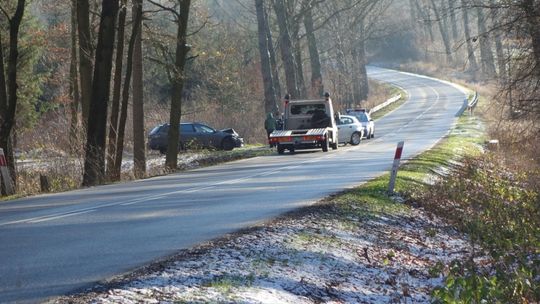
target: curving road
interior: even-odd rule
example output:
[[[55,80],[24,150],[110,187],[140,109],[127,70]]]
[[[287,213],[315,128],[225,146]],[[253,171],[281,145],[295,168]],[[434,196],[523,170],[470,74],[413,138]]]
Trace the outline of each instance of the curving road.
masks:
[[[404,158],[409,158],[431,147],[448,132],[464,105],[465,94],[452,85],[432,79],[370,66],[368,73],[371,78],[400,86],[408,92],[410,98],[404,105],[376,122],[376,137],[355,147],[347,146],[328,153],[299,153],[291,155],[261,157],[134,182],[104,186],[58,194],[44,195],[0,203],[0,302],[36,302],[91,286],[96,282],[130,270],[196,244],[273,217],[287,211],[310,204],[324,196],[362,183],[390,169],[397,141],[405,140]]]

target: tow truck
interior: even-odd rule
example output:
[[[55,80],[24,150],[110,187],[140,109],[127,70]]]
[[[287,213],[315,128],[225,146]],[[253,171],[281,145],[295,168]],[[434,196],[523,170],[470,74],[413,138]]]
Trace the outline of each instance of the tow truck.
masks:
[[[336,124],[332,102],[328,93],[325,93],[324,99],[308,100],[290,100],[289,94],[285,96],[285,102],[283,124],[283,129],[273,131],[269,136],[269,143],[276,146],[279,154],[284,154],[286,149],[292,154],[298,149],[312,149],[321,148],[323,152],[328,152],[330,147],[334,150],[338,148],[338,130]]]

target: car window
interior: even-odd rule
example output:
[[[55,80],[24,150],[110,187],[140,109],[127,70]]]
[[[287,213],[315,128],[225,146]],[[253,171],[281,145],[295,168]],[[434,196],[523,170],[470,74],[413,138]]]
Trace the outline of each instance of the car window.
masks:
[[[198,124],[193,126],[195,127],[195,130],[198,133],[214,133],[215,130],[207,126]]]
[[[159,129],[159,133],[168,133],[169,127],[169,125],[164,125]]]
[[[353,122],[354,121],[350,118],[346,117],[341,117],[340,122],[340,124],[344,125],[347,124],[352,124]]]
[[[154,127],[150,132],[149,135],[153,135],[157,134],[162,126],[158,126]]]
[[[183,133],[190,133],[194,132],[193,125],[191,124],[181,124],[180,127],[180,132]]]
[[[316,110],[322,110],[324,113],[326,110],[326,108],[324,104],[296,104],[291,106],[291,114],[294,115],[309,115],[314,114]]]
[[[357,118],[362,122],[368,122],[369,120],[368,116],[366,115],[368,114],[363,113],[359,113],[358,115],[357,113]]]

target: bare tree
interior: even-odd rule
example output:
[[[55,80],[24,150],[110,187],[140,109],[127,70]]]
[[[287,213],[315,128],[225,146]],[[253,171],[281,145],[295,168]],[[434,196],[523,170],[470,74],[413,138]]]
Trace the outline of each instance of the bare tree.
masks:
[[[6,7],[0,4],[0,14],[4,15],[8,21],[9,35],[9,40],[7,66],[7,81],[5,77],[6,72],[4,64],[4,56],[1,43],[2,39],[0,31],[0,148],[4,149],[6,154],[13,184],[16,186],[16,181],[15,164],[11,142],[12,132],[15,125],[15,116],[18,98],[17,97],[18,86],[17,81],[17,67],[19,59],[19,32],[23,17],[25,8],[25,0],[18,0],[14,14],[10,16]]]
[[[168,145],[166,155],[166,165],[169,169],[173,170],[177,168],[177,163],[180,137],[179,126],[182,110],[181,100],[184,83],[184,71],[187,55],[191,47],[187,43],[187,29],[191,0],[178,0],[178,6],[179,12],[174,11],[176,18],[177,25],[176,46],[175,59],[173,73],[172,77],[173,85],[171,97],[170,118],[169,122],[170,124],[168,135]]]
[[[269,25],[264,10],[264,0],[255,0],[255,5],[258,24],[258,34],[259,50],[261,62],[261,71],[263,80],[265,101],[264,99],[265,111],[267,113],[273,113],[277,108],[277,101],[278,96],[275,91],[274,80],[272,76],[272,69],[270,59],[270,54],[269,45],[266,32],[267,33]]]
[[[118,180],[120,176],[120,172],[115,172],[116,165],[115,162],[115,158],[117,150],[117,145],[116,145],[119,126],[120,101],[122,86],[122,77],[124,53],[125,33],[125,27],[127,11],[127,4],[126,0],[122,0],[122,2],[118,18],[118,33],[116,47],[116,51],[115,70],[114,74],[112,96],[110,117],[108,141],[107,156],[107,175],[110,181]]]
[[[463,20],[463,24],[465,37],[465,41],[467,48],[469,72],[474,75],[478,70],[478,67],[474,48],[472,44],[472,40],[470,32],[470,27],[468,13],[469,8],[466,4],[465,0],[461,0]]]
[[[92,96],[92,74],[93,66],[92,59],[94,52],[90,27],[90,9],[88,0],[77,0],[77,20],[79,44],[79,68],[81,87],[82,120],[83,126],[87,126]]]
[[[110,89],[110,83],[116,26],[116,19],[119,8],[119,0],[103,0],[102,5],[97,47],[96,51],[95,66],[91,92],[92,100],[90,106],[88,126],[83,181],[83,186],[92,186],[103,182],[105,177],[105,149],[107,118],[107,114]]]
[[[304,25],[306,32],[309,54],[310,54],[311,74],[311,90],[310,95],[313,97],[319,97],[323,96],[324,92],[324,88],[321,70],[321,65],[315,32],[312,10],[313,2],[312,0],[307,0],[306,8],[304,16]]]
[[[452,52],[448,33],[448,29],[444,21],[441,17],[440,9],[437,4],[435,0],[430,0],[433,11],[435,15],[443,43],[445,48],[446,60],[448,64],[452,64],[453,62]]]
[[[484,13],[484,8],[480,6],[477,6],[476,9],[477,16],[478,36],[480,47],[481,65],[481,69],[483,74],[488,77],[492,77],[496,76],[496,71],[492,49],[491,44],[492,42],[489,36],[490,36],[486,25],[487,19]]]
[[[133,117],[134,155],[134,176],[137,178],[141,178],[145,176],[146,170],[146,157],[144,131],[144,111],[143,88],[143,66],[142,43],[142,7],[143,3],[142,0],[134,0],[133,5],[133,14],[134,24],[137,28],[135,37],[133,56],[133,109],[132,113]]]
[[[78,64],[79,60],[78,49],[77,20],[77,0],[71,0],[71,41],[70,76],[69,84],[70,96],[72,100],[70,108],[71,112],[70,127],[70,139],[72,152],[74,152],[73,148],[79,146],[78,137],[78,115],[80,104],[80,98],[78,70]]]
[[[136,39],[140,28],[138,24],[140,21],[142,11],[135,10],[136,14],[133,21],[132,31],[128,46],[127,60],[124,84],[122,90],[122,96],[120,114],[118,125],[118,132],[115,145],[116,149],[114,159],[114,167],[111,172],[111,180],[119,180],[121,176],[121,167],[123,155],[124,145],[125,131],[128,113],[128,108],[130,93],[130,86],[133,67],[133,57]]]
[[[300,98],[300,92],[297,86],[298,82],[296,78],[296,71],[295,69],[296,65],[294,60],[293,49],[290,32],[287,19],[287,9],[283,0],[272,0],[273,5],[276,16],[279,29],[279,46],[280,48],[282,61],[284,66],[287,90],[290,95],[294,98]]]

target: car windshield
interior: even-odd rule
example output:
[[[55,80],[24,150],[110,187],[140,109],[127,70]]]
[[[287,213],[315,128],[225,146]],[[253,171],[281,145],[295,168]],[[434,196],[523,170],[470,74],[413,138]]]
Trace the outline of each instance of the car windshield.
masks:
[[[154,135],[158,133],[160,128],[161,128],[161,126],[157,126],[153,128],[149,134],[150,135]]]
[[[310,115],[314,114],[316,110],[322,110],[324,113],[326,108],[324,104],[296,104],[291,106],[291,114],[294,115]]]

